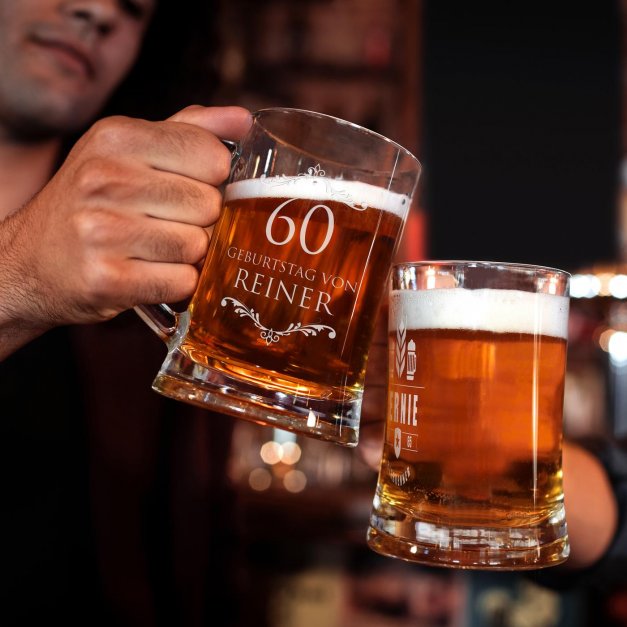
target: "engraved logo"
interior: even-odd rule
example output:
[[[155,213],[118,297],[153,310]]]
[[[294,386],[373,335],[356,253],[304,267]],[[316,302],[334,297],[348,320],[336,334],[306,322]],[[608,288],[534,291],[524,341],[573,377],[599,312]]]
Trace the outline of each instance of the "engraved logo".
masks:
[[[304,178],[312,180],[313,183],[323,185],[325,189],[325,193],[333,200],[344,204],[355,210],[362,211],[368,208],[367,202],[356,202],[352,195],[345,190],[340,180],[326,178],[326,171],[321,168],[320,164],[316,164],[315,166],[309,167],[305,173],[301,173],[296,176],[288,176],[284,175],[268,177],[263,176],[259,178],[266,184],[272,186],[286,186],[293,185]]]
[[[233,304],[235,313],[242,317],[247,317],[251,319],[256,327],[260,330],[260,337],[265,341],[267,346],[277,342],[283,337],[297,332],[302,333],[306,336],[316,336],[323,331],[328,331],[328,337],[333,340],[336,336],[336,331],[330,326],[319,324],[313,324],[303,325],[299,322],[290,324],[285,330],[279,331],[264,326],[260,321],[258,312],[253,309],[248,307],[236,299],[229,297],[224,297],[221,302],[222,307],[226,307],[229,301]]]
[[[406,361],[406,329],[403,320],[401,320],[397,330],[395,349],[395,365],[397,376],[397,378],[401,378],[405,369]]]
[[[408,344],[407,355],[407,381],[413,381],[416,370],[417,365],[416,354],[416,346],[414,341],[410,340]]]
[[[394,431],[394,450],[397,460],[400,456],[401,450],[401,438],[402,436],[400,428],[396,427]]]

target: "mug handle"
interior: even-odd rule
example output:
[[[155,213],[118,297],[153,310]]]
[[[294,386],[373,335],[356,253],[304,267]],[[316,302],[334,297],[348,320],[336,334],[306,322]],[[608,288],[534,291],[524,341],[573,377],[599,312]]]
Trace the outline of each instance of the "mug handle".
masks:
[[[176,312],[166,304],[158,304],[154,305],[138,305],[133,308],[137,314],[156,334],[161,339],[167,343],[170,338],[174,335],[178,326],[178,318],[180,314]]]
[[[169,339],[173,337],[178,327],[179,318],[181,314],[175,311],[168,305],[163,303],[154,305],[138,305],[133,308],[137,314],[156,334],[161,339],[167,343]],[[231,151],[231,173],[236,162],[239,158],[241,154],[241,148],[239,142],[221,139],[222,143]]]

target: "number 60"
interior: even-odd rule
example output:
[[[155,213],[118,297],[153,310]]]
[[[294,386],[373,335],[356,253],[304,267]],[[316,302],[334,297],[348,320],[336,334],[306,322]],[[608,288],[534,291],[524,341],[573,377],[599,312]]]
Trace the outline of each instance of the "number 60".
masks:
[[[301,226],[299,236],[300,243],[304,252],[311,255],[316,255],[325,250],[331,239],[334,228],[334,217],[333,213],[329,207],[323,204],[319,204],[312,207],[306,214]],[[289,199],[277,206],[268,219],[265,230],[267,239],[273,244],[281,246],[286,244],[291,241],[294,236],[296,229],[294,221],[290,216],[278,216],[279,212],[290,203],[297,199]],[[319,209],[325,210],[327,217],[327,230],[323,241],[319,248],[312,250],[308,247],[306,240],[308,226],[313,214]],[[281,241],[276,240],[272,234],[273,225],[275,220],[284,220],[288,226],[288,235]]]

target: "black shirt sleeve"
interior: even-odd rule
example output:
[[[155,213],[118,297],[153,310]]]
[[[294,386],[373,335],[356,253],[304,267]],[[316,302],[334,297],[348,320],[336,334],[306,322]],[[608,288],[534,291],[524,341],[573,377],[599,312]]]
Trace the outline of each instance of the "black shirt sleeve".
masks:
[[[607,444],[595,453],[605,469],[611,482],[618,506],[618,525],[613,541],[603,557],[591,567],[577,571],[563,571],[559,568],[555,569],[550,568],[530,573],[531,577],[538,583],[555,589],[564,590],[576,587],[583,587],[595,589],[602,593],[606,593],[618,587],[627,583],[627,447],[616,444]]]

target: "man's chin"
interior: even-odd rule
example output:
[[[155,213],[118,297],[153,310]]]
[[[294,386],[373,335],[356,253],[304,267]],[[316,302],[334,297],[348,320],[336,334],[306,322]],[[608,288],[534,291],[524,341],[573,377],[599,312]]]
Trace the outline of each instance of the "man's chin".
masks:
[[[106,89],[102,86],[68,73],[53,72],[36,57],[32,55],[25,57],[19,71],[9,72],[0,76],[0,126],[18,139],[35,141],[72,134],[86,127],[100,111],[106,98]]]
[[[18,141],[33,143],[55,139],[77,133],[85,129],[96,115],[96,112],[82,115],[77,115],[75,110],[55,108],[48,106],[42,107],[29,107],[27,111],[23,109],[17,114],[3,116],[2,123],[9,136]]]

